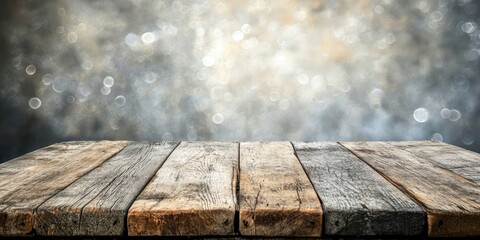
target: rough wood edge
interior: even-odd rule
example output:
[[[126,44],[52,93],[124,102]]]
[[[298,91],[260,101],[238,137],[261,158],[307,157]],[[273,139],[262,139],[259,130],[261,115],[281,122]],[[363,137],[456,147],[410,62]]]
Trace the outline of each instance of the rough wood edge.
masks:
[[[240,236],[261,237],[318,237],[322,236],[323,224],[323,211],[319,211],[316,209],[303,208],[300,210],[296,209],[284,209],[280,211],[271,209],[255,210],[246,209],[244,210],[240,209],[240,217],[239,222],[241,231],[240,232]],[[272,222],[278,222],[283,225],[288,225],[294,222],[300,222],[300,226],[293,231],[290,230],[278,233],[274,236],[266,234],[257,233],[257,228],[260,232],[264,232],[269,229]],[[251,225],[255,228],[243,228]]]
[[[128,236],[133,236],[137,237],[142,236],[180,237],[211,236],[233,236],[236,234],[230,230],[234,228],[233,223],[235,222],[229,221],[235,213],[228,209],[211,209],[200,211],[182,210],[150,211],[146,213],[142,211],[129,211],[127,218],[127,223],[136,222],[150,223],[145,225],[133,224],[128,224]],[[180,223],[184,226],[186,225],[191,227],[188,233],[180,231],[172,231],[175,227],[167,224],[173,222]],[[208,222],[211,227],[205,228],[202,226],[188,224],[192,222]],[[140,226],[144,226],[141,228],[137,228]],[[223,226],[220,228],[217,226]]]
[[[58,189],[57,191],[40,203],[34,208],[28,208],[12,209],[4,208],[0,210],[0,222],[6,222],[6,224],[0,228],[0,236],[18,237],[21,236],[32,236],[36,235],[34,227],[35,223],[35,213],[40,206],[51,198],[56,194],[66,188],[74,182],[73,180],[72,182],[63,187]],[[69,141],[57,143],[56,144],[62,144],[89,143],[99,143],[103,141],[123,143],[125,145],[119,148],[108,157],[103,160],[103,162],[85,172],[80,176],[77,179],[87,174],[99,166],[104,162],[117,154],[132,142],[128,141],[115,141],[103,140],[101,141]],[[44,147],[46,148],[55,144]],[[33,152],[41,150],[41,149],[34,151]]]

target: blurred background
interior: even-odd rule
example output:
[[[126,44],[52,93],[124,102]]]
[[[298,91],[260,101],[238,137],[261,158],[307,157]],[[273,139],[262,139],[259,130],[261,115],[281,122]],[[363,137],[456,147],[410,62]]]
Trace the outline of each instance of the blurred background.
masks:
[[[374,1],[340,1],[336,0],[302,1],[233,0],[217,1],[35,1],[0,1],[0,162],[55,142],[66,140],[117,139],[144,140],[233,140],[238,141],[261,140],[438,140],[480,152],[480,1],[457,0],[403,1],[382,0]]]

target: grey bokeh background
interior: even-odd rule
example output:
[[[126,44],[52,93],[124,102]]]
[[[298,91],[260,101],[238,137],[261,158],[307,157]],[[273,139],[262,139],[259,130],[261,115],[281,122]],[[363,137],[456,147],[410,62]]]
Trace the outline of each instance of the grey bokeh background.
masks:
[[[56,141],[81,139],[186,140],[410,140],[430,139],[440,140],[480,152],[480,65],[480,1],[391,1],[263,1],[259,0],[209,1],[29,1],[17,0],[0,2],[0,142],[1,162]]]

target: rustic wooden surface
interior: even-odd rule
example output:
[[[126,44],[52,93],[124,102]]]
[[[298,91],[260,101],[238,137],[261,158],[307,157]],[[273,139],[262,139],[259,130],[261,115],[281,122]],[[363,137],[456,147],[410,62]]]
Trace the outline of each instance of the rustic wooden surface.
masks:
[[[37,209],[35,219],[35,227],[37,235],[62,236],[118,236],[124,233],[125,217],[130,206],[140,192],[160,167],[178,143],[172,142],[162,143],[133,143],[95,169],[88,173],[48,200]]]
[[[480,236],[480,185],[476,184],[453,172],[444,168],[440,168],[429,160],[417,156],[408,151],[399,148],[390,143],[380,142],[343,142],[342,144],[396,185],[421,203],[426,207],[428,224],[428,236]]]
[[[316,193],[298,160],[295,156],[293,148],[290,142],[252,142],[248,143],[240,143],[240,223],[239,230],[242,235],[257,236],[320,236],[322,229],[322,208]]]
[[[234,235],[234,227],[236,204],[236,188],[238,172],[238,143],[224,142],[182,142],[170,156],[151,181],[137,198],[130,209],[128,215],[128,234],[132,236],[178,236],[213,235]]]
[[[103,141],[99,142],[71,142],[56,144],[20,157],[11,161],[0,165],[0,235],[24,235],[31,234],[33,229],[33,215],[36,208],[49,198],[89,171],[93,169],[125,147],[129,143],[121,141],[116,142],[108,141]]]
[[[442,142],[420,141],[403,141],[401,142],[388,142],[391,144],[404,150],[406,150],[422,158],[430,160],[435,164],[443,168],[450,170],[467,179],[480,185],[480,154],[476,153],[451,145]]]
[[[423,209],[379,174],[345,148],[337,143],[327,142],[307,143],[293,142],[298,157],[310,178],[322,202],[324,217],[325,235],[402,235],[406,236],[413,235],[421,235],[425,219]]]
[[[424,141],[402,142],[317,142],[313,143],[295,142],[159,142],[98,141],[58,143],[0,164],[0,239],[10,236],[56,236],[69,238],[75,236],[112,236],[124,238],[136,236],[198,237],[207,236],[237,238],[248,237],[304,237],[387,236],[400,237],[453,236],[480,236],[480,154],[440,142]]]

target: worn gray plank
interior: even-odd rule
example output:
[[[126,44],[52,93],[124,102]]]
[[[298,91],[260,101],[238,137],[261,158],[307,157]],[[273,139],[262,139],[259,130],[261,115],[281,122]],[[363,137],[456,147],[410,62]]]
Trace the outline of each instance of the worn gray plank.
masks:
[[[401,142],[387,142],[390,144],[412,153],[421,158],[427,159],[431,161],[435,164],[441,167],[452,171],[480,185],[480,154],[456,146],[436,141],[403,141]]]
[[[429,236],[480,236],[480,185],[474,183],[446,169],[440,167],[428,160],[417,156],[409,152],[384,142],[342,142],[343,145],[391,181],[409,194],[426,207]]]
[[[146,236],[150,235],[165,236],[234,235],[234,218],[237,201],[236,196],[236,188],[238,172],[238,143],[226,142],[182,142],[170,156],[151,181],[137,198],[128,212],[128,235],[133,236]]]
[[[128,209],[138,194],[153,176],[176,146],[178,142],[165,142],[157,143],[139,142],[130,145],[95,169],[79,179],[41,205],[37,210],[35,216],[35,230],[38,235],[59,236],[118,236],[124,234],[126,224],[125,220]]]
[[[247,236],[320,236],[322,231],[322,208],[315,191],[301,165],[295,156],[293,148],[290,142],[241,142],[240,147],[240,214],[239,229],[241,234]]]
[[[475,183],[480,184],[480,166],[474,166],[470,167],[467,167],[451,169],[454,172],[458,174]]]
[[[373,169],[342,146],[334,142],[293,142],[296,153],[306,172],[310,178],[321,200],[324,214],[325,235],[421,235],[426,217],[422,208]]]
[[[111,141],[102,141],[98,142],[70,142],[57,144],[22,156],[0,166],[0,235],[27,235],[32,233],[34,221],[33,216],[35,209],[52,196],[85,174],[93,169],[125,147],[129,143],[124,141],[113,142]]]

